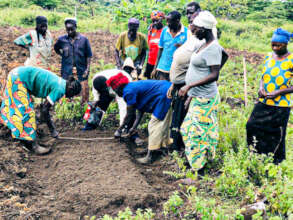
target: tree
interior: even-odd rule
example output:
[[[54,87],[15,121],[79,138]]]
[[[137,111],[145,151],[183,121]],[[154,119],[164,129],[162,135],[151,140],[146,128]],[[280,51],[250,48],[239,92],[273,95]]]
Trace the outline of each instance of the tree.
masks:
[[[61,0],[32,0],[31,2],[36,5],[43,7],[41,8],[52,9],[57,8],[57,7],[61,2]]]

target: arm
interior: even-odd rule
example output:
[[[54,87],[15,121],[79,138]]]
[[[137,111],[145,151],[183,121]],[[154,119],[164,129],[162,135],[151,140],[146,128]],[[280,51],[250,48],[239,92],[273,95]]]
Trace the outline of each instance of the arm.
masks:
[[[139,74],[140,76],[142,69],[142,68],[144,64],[146,56],[146,50],[144,49],[142,49],[141,55],[142,53],[140,65],[136,68],[138,76]]]
[[[151,78],[154,78],[157,71],[158,70],[156,70],[161,56],[163,51],[163,48],[159,48],[159,49],[156,61],[153,71],[151,74]]]
[[[60,43],[59,39],[58,39],[54,46],[54,49],[57,54],[61,56],[62,54],[61,50]]]
[[[44,104],[41,105],[41,121],[46,122],[47,125],[52,136],[52,137],[57,138],[58,136],[58,131],[57,133],[56,128],[51,118],[50,113],[51,112],[49,112],[52,105],[50,104],[48,100],[46,100]]]
[[[118,130],[122,131],[122,129],[126,126],[127,126],[135,119],[136,115],[135,112],[136,114],[136,110],[134,106],[132,106],[128,105],[127,108],[127,112],[122,124],[119,128]]]
[[[291,88],[281,89],[283,90],[277,90],[273,92],[266,94],[265,98],[272,99],[273,99],[281,95],[284,95],[289,93],[293,93],[293,86],[289,87]]]
[[[92,52],[89,40],[87,39],[86,38],[85,47],[85,55],[87,58],[87,67],[83,75],[83,76],[85,79],[88,75],[90,71],[91,62]]]
[[[32,45],[32,38],[30,33],[27,33],[23,35],[14,40],[14,44],[25,49],[29,49],[29,46]]]
[[[118,70],[119,69],[123,68],[122,67],[120,60],[120,57],[119,52],[116,48],[115,50],[115,59]]]
[[[211,83],[218,80],[219,77],[220,65],[213,65],[215,66],[210,66],[211,72],[208,76],[202,79],[188,85],[186,85],[179,90],[179,96],[184,97],[190,89],[194,87],[203,85]]]
[[[92,57],[88,57],[87,60],[87,67],[83,75],[84,78],[86,78],[90,72],[91,58]]]
[[[265,98],[267,95],[264,88],[263,77],[260,81],[260,86],[259,87],[258,94],[260,98]]]
[[[141,61],[140,65],[143,66],[145,61],[146,55],[146,49],[143,49],[141,53],[142,53]]]
[[[137,112],[135,121],[132,127],[129,131],[129,134],[132,135],[136,133],[137,126],[138,126],[143,116],[144,112],[143,112],[139,110],[137,111],[139,112]]]

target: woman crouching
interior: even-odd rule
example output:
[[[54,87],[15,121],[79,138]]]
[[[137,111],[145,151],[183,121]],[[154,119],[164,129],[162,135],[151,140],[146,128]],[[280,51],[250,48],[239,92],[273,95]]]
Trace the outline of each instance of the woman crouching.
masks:
[[[12,70],[8,76],[0,110],[0,122],[8,127],[11,131],[12,137],[21,140],[25,146],[27,148],[37,154],[42,155],[50,152],[51,148],[46,148],[38,145],[36,141],[36,120],[32,96],[39,98],[47,98],[41,109],[41,120],[47,123],[50,132],[53,137],[58,137],[58,134],[49,113],[50,108],[64,95],[69,98],[79,94],[81,90],[81,84],[72,77],[67,82],[53,73],[38,67],[27,66],[25,67],[19,67]]]

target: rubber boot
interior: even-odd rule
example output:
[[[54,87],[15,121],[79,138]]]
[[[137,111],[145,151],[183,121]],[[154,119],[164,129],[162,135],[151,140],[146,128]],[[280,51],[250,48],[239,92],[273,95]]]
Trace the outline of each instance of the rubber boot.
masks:
[[[137,159],[137,162],[141,164],[149,164],[155,161],[159,156],[161,152],[157,150],[148,150],[147,155],[145,157]]]
[[[39,155],[43,155],[48,154],[51,150],[51,148],[47,148],[43,147],[36,143],[38,142],[34,141],[32,144],[32,150],[35,154]]]
[[[25,150],[32,152],[38,155],[42,155],[47,154],[51,151],[51,148],[46,148],[39,145],[38,145],[36,141],[28,141],[22,140],[21,142],[23,143]]]
[[[51,134],[51,135],[53,138],[57,138],[59,134],[57,131],[55,126],[51,118],[48,118],[47,125]]]

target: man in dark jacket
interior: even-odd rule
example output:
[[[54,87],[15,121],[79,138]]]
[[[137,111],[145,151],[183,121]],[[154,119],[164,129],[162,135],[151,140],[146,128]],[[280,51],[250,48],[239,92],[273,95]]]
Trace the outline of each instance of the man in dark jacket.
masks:
[[[65,21],[65,26],[67,33],[67,35],[60,36],[54,46],[54,51],[62,57],[61,77],[67,80],[69,76],[73,74],[73,68],[76,67],[77,76],[82,85],[82,103],[87,102],[89,97],[88,76],[89,76],[90,68],[92,53],[90,44],[87,38],[76,31],[77,27],[76,19],[72,18],[66,18]]]

